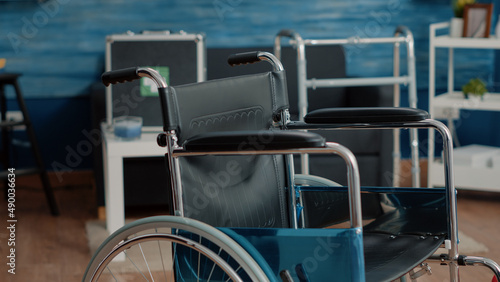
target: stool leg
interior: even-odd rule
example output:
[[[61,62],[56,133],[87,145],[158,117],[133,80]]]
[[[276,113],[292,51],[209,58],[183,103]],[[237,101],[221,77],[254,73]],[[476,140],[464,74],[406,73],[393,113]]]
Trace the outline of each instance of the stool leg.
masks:
[[[18,102],[20,110],[22,111],[27,134],[30,141],[32,150],[34,155],[36,164],[39,170],[39,174],[41,179],[46,198],[52,215],[59,215],[59,211],[57,203],[56,203],[52,188],[50,185],[49,179],[42,159],[37,141],[33,127],[30,119],[28,113],[27,108],[22,97],[19,85],[18,85],[17,81],[13,84],[15,89]]]

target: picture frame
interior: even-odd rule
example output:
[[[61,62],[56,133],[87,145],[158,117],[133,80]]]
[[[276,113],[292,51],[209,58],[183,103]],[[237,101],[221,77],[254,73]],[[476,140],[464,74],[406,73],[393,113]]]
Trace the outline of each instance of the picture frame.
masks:
[[[476,4],[469,4],[464,7],[464,11],[463,16],[464,20],[463,33],[463,37],[488,38],[490,33],[492,12],[493,8],[493,4],[474,3]]]

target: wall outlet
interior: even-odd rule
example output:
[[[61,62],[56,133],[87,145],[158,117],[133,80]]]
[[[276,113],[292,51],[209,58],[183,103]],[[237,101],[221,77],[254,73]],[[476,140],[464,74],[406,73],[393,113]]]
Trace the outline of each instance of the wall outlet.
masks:
[[[24,119],[24,117],[21,111],[7,111],[6,114],[6,120],[9,121],[23,121]],[[25,125],[21,125],[13,127],[13,130],[24,130],[26,129]]]

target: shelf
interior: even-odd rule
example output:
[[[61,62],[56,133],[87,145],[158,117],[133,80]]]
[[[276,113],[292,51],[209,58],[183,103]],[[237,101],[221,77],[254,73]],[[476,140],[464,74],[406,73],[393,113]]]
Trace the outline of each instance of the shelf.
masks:
[[[101,123],[101,131],[103,134],[105,145],[106,145],[107,155],[115,157],[115,156],[124,157],[135,157],[158,156],[164,156],[167,150],[157,145],[156,139],[159,132],[142,132],[141,136],[137,139],[125,141],[115,136],[113,132],[106,123]]]
[[[455,185],[458,188],[470,190],[475,190],[496,192],[500,192],[500,187],[498,184],[498,175],[500,175],[500,168],[478,168],[458,165],[454,165],[453,168],[454,171]],[[439,161],[435,161],[429,166],[430,170],[429,179],[433,186],[444,186],[444,172],[443,164]]]
[[[26,122],[22,121],[4,121],[0,122],[0,128],[8,128],[17,126],[26,125]]]
[[[443,36],[438,36],[434,38],[434,47],[451,48],[462,48],[483,49],[500,49],[500,39],[493,35],[488,38],[469,38],[461,37],[453,38],[448,35],[441,35]]]
[[[465,99],[463,93],[457,91],[450,93],[445,93],[434,97],[432,104],[432,108],[443,108],[462,109],[479,110],[496,111],[500,111],[500,93],[487,93],[483,100],[475,99]]]
[[[465,99],[462,91],[452,91],[454,88],[454,54],[453,49],[457,48],[470,49],[500,49],[500,38],[492,35],[488,38],[475,38],[451,37],[448,35],[438,35],[438,29],[440,34],[444,34],[451,24],[448,22],[430,24],[429,45],[430,49],[429,54],[429,112],[434,119],[461,119],[460,110],[464,109],[471,110],[494,111],[500,111],[500,93],[489,93],[482,100],[477,98]],[[476,190],[500,192],[499,178],[500,176],[500,167],[486,167],[482,168],[453,164],[453,170],[456,188]],[[436,72],[436,48],[449,48],[448,57],[448,92],[437,96],[435,92]],[[429,142],[428,157],[429,162],[428,175],[428,183],[429,187],[438,186],[444,186],[444,166],[439,160],[435,161],[434,156],[435,150],[433,142]],[[450,121],[449,125],[451,132],[455,131],[454,123]],[[431,141],[434,137],[434,131],[430,130],[428,135]]]

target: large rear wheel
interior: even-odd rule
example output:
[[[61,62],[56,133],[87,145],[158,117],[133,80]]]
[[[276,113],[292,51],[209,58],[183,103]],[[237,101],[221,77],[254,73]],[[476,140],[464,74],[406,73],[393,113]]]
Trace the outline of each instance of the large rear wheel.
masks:
[[[249,281],[269,281],[262,269],[248,253],[238,244],[224,233],[214,227],[192,219],[172,216],[159,216],[142,219],[131,223],[118,230],[103,242],[89,263],[83,281]]]

